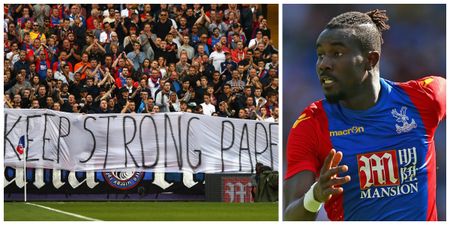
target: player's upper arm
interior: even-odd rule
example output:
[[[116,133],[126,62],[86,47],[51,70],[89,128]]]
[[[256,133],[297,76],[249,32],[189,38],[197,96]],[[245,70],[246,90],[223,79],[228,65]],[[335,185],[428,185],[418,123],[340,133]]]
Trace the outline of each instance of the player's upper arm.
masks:
[[[432,100],[434,107],[433,107],[436,111],[439,121],[443,119],[445,117],[446,113],[446,79],[442,77],[436,76],[431,76],[421,79],[423,84],[421,84],[423,88],[430,96]]]
[[[287,171],[285,179],[288,179],[294,175],[302,171],[307,170],[317,174],[320,168],[319,151],[318,125],[316,120],[317,120],[315,113],[309,107],[302,113],[293,125],[289,134],[286,151],[287,159]]]
[[[436,126],[446,115],[446,79],[438,76],[428,76],[417,80],[407,82],[401,85],[411,98],[416,106],[424,113],[423,115],[430,123],[432,127]]]

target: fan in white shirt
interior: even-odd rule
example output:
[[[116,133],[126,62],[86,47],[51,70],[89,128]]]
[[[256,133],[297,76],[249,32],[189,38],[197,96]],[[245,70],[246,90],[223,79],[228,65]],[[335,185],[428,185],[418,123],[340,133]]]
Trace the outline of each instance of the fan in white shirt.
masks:
[[[215,107],[212,103],[211,105],[211,100],[209,95],[205,94],[204,97],[204,102],[200,104],[202,106],[203,112],[204,115],[208,115],[211,116],[213,112],[217,111],[215,109]]]
[[[210,54],[209,59],[211,60],[214,67],[216,71],[220,71],[220,64],[223,62],[225,62],[225,58],[226,59],[224,51],[222,51],[222,45],[221,43],[217,43],[215,46],[215,51]]]

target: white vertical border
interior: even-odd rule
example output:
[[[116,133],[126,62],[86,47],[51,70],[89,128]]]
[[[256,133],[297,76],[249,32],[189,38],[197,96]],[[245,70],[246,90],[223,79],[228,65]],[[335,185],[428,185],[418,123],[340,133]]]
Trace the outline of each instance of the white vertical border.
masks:
[[[283,7],[284,5],[280,3],[278,6],[278,13],[279,17],[278,22],[278,30],[279,28],[278,37],[278,49],[279,65],[278,74],[279,84],[278,105],[279,109],[278,130],[279,137],[278,138],[278,147],[279,151],[278,156],[279,186],[279,195],[278,206],[279,212],[278,217],[278,221],[283,221],[283,180],[284,175],[283,164],[284,159],[283,132],[283,89],[283,78],[282,74],[283,68],[283,54],[284,56],[283,47],[283,12]]]

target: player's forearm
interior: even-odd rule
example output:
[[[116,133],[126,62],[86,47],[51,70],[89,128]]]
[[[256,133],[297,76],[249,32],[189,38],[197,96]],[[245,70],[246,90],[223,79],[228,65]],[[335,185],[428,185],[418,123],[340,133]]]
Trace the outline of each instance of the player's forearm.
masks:
[[[285,208],[283,217],[285,221],[295,221],[299,220],[306,221],[311,221],[316,220],[317,214],[319,213],[314,213],[309,211],[305,209],[303,199],[305,198],[303,197],[300,198],[293,201]]]

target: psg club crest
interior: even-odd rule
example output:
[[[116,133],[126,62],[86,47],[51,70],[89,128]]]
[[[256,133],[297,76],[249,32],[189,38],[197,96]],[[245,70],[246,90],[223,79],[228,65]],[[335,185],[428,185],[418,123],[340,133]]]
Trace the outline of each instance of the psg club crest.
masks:
[[[112,172],[103,172],[103,176],[106,182],[112,187],[116,189],[123,190],[128,190],[134,188],[142,179],[144,175],[144,172],[126,171],[114,171]]]
[[[409,118],[406,114],[407,107],[403,106],[399,113],[396,109],[392,109],[391,113],[392,115],[396,120],[396,122],[401,124],[402,125],[397,124],[395,125],[396,129],[396,132],[399,134],[408,132],[417,127],[417,125],[414,119],[412,117],[410,122],[409,123]]]

